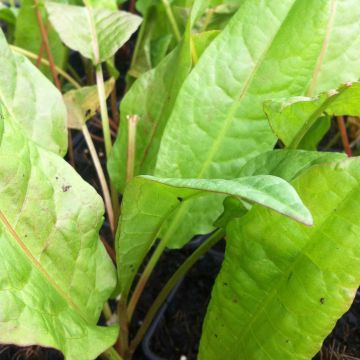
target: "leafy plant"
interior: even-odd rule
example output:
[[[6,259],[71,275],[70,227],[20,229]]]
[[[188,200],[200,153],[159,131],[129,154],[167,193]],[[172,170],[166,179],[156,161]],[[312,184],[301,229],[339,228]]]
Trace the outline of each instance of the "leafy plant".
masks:
[[[137,1],[136,8],[145,18],[118,9],[114,1],[48,2],[33,5],[23,0],[16,23],[9,7],[0,10],[13,27],[8,31],[15,32],[15,46],[8,46],[4,33],[0,33],[0,246],[0,343],[24,346],[32,344],[59,349],[67,359],[94,359],[100,354],[109,359],[131,359],[153,319],[175,285],[210,247],[226,238],[225,259],[214,286],[204,324],[199,353],[199,359],[310,359],[339,317],[349,306],[358,285],[360,247],[357,241],[360,193],[360,159],[348,159],[341,153],[302,150],[315,148],[328,130],[332,118],[345,115],[359,116],[359,10],[353,0],[333,0],[239,1],[175,0]],[[196,233],[210,236],[180,266],[158,294],[134,337],[128,334],[140,298],[165,248],[182,248]],[[62,157],[72,150],[70,129],[82,132],[97,174],[106,209],[110,242],[98,238],[104,211],[101,199]],[[125,86],[124,76],[119,76],[115,54],[141,25],[126,82],[126,93],[120,104],[120,124],[116,124],[116,78]],[[72,61],[63,61],[68,47],[77,53],[82,66],[79,72],[72,68]],[[98,123],[103,132],[103,143],[94,145],[91,125]],[[110,133],[120,127],[114,147]],[[44,66],[37,69],[24,55]],[[110,97],[113,105],[109,115],[106,99]],[[106,155],[102,161],[99,153],[103,146]],[[111,183],[103,170],[108,167]],[[40,28],[32,28],[36,19]],[[120,211],[118,192],[122,194]]]

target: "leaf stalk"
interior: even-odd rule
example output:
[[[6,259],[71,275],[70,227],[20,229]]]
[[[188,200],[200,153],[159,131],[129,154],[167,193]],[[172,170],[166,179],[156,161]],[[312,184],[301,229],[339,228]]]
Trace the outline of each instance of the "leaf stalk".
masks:
[[[142,324],[135,337],[131,343],[129,349],[130,354],[134,353],[138,345],[139,345],[157,313],[162,305],[166,300],[172,290],[175,286],[187,273],[200,257],[204,254],[219,241],[225,236],[225,231],[222,227],[214,232],[211,236],[196,249],[184,262],[171,277],[166,284],[162,289],[156,298],[148,311]]]

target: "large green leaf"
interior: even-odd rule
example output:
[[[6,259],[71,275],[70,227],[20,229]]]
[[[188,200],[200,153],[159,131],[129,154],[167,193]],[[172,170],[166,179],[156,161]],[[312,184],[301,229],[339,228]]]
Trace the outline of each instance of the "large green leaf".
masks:
[[[233,178],[238,176],[238,171],[250,157],[272,149],[276,139],[269,126],[261,105],[265,100],[305,94],[311,96],[345,81],[357,79],[360,73],[360,62],[356,60],[360,55],[359,21],[360,9],[354,0],[335,1],[321,0],[278,0],[255,1],[245,0],[227,26],[208,47],[182,87],[161,141],[155,172],[155,176],[193,178]],[[185,228],[178,228],[176,244],[187,242],[183,235],[212,229],[210,223],[205,224],[196,218],[196,214],[212,209],[214,218],[219,214],[222,203],[214,199],[212,203],[207,203],[193,211],[187,211],[187,218],[180,222]]]
[[[271,175],[279,177],[287,181],[291,181],[312,166],[317,164],[326,163],[342,160],[346,158],[346,155],[342,153],[338,153],[295,150],[275,150],[263,153],[251,159],[241,168],[240,173],[241,177],[261,175]],[[233,218],[243,216],[249,206],[246,209],[242,203],[233,199],[234,198],[226,197],[223,204],[224,210],[220,217],[216,221],[214,226],[219,227],[223,227]]]
[[[80,52],[83,56],[92,60],[94,64],[98,64],[110,58],[130,37],[137,29],[141,22],[141,18],[126,12],[120,11],[112,11],[105,9],[69,5],[52,2],[46,2],[46,8],[49,14],[49,19],[64,43],[70,48]]]
[[[154,69],[144,74],[135,82],[127,93],[121,104],[120,112],[121,118],[119,135],[114,145],[108,164],[108,168],[113,182],[119,191],[123,191],[125,186],[125,179],[127,164],[128,130],[128,116],[135,115],[139,115],[139,121],[137,125],[134,171],[134,175],[143,174],[152,174],[155,165],[157,153],[165,126],[173,107],[175,100],[180,88],[190,71],[192,64],[190,46],[190,29],[189,26],[182,41],[176,49],[171,53]]]
[[[42,47],[42,38],[36,14],[36,7],[33,0],[22,0],[21,3],[20,10],[17,17],[15,35],[15,45],[30,51],[36,54],[40,54],[40,49],[42,49],[42,58],[46,59],[48,58],[47,53],[44,47]],[[39,7],[47,31],[49,43],[52,56],[56,65],[62,68],[64,65],[66,58],[67,52],[56,32],[48,21],[46,13],[42,6]],[[44,65],[40,65],[40,69],[51,79],[51,73],[48,67]]]
[[[312,224],[311,215],[303,205],[296,193],[288,183],[279,178],[271,176],[257,176],[232,180],[182,179],[162,179],[149,176],[135,178],[129,183],[125,190],[122,206],[122,214],[120,221],[119,230],[116,237],[116,244],[119,282],[122,295],[126,297],[138,268],[159,232],[160,228],[169,215],[177,211],[180,204],[185,203],[194,197],[206,196],[210,193],[217,193],[223,195],[230,195],[271,208],[306,224]],[[179,211],[184,211],[184,206]]]
[[[279,177],[287,181],[291,181],[312,166],[317,164],[326,163],[342,160],[346,158],[345,154],[339,153],[331,153],[311,151],[295,150],[273,150],[259,155],[251,159],[241,168],[240,173],[241,177],[261,175],[271,175]],[[241,202],[237,201],[230,197],[226,197],[223,203],[224,211],[214,224],[217,227],[224,227],[232,218],[243,216],[246,211],[250,209],[249,205],[245,208]]]
[[[103,204],[96,192],[58,155],[58,151],[45,135],[43,145],[41,141],[41,134],[47,131],[37,129],[55,126],[59,113],[46,110],[50,107],[60,109],[65,123],[64,107],[60,96],[46,78],[24,58],[16,57],[16,63],[25,66],[26,73],[17,70],[1,34],[0,52],[2,68],[0,86],[0,122],[3,129],[0,146],[0,315],[0,343],[24,345],[32,344],[55,348],[62,351],[68,359],[93,359],[113,344],[118,332],[118,328],[103,328],[96,325],[103,305],[113,290],[116,280],[114,268],[98,236],[98,232],[103,220]],[[17,98],[26,94],[36,106],[29,106],[28,118],[24,119],[16,107],[22,100],[24,108],[29,100]],[[19,84],[27,84],[27,80],[32,83],[21,92]]]
[[[325,92],[314,98],[304,97],[296,97],[285,100],[265,101],[264,108],[265,112],[268,117],[271,126],[274,132],[277,136],[286,146],[296,148],[307,133],[314,125],[319,118],[325,113],[331,116],[344,115],[360,116],[360,83],[356,82],[342,85],[338,89]]]
[[[60,92],[52,86],[48,80],[27,60],[24,57],[13,54],[7,45],[6,40],[2,32],[0,30],[0,61],[1,65],[0,78],[0,101],[8,110],[16,121],[21,124],[28,137],[40,146],[62,155],[66,154],[67,148],[66,115],[65,107],[62,101]]]
[[[120,111],[121,115],[120,130],[108,163],[108,168],[113,182],[119,191],[124,191],[127,163],[128,131],[128,117],[135,114],[139,116],[139,121],[137,125],[134,175],[153,174],[161,138],[168,119],[179,91],[184,81],[190,72],[192,65],[192,56],[197,61],[208,46],[219,33],[214,31],[201,33],[194,36],[190,35],[191,18],[181,42],[156,68],[142,75],[132,86],[122,102]],[[190,16],[194,18],[201,9],[202,0],[194,3],[196,7]]]
[[[274,150],[259,155],[249,160],[240,170],[240,176],[272,175],[279,177],[287,181],[291,181],[294,179],[310,167],[317,164],[328,163],[345,159],[346,155],[342,153],[328,152],[323,152],[285,149],[287,150]]]
[[[360,159],[352,159],[333,164],[316,165],[296,179],[293,184],[314,217],[314,227],[305,227],[275,213],[256,206],[243,218],[232,222],[228,227],[227,246],[224,263],[213,290],[212,297],[204,324],[199,359],[310,359],[319,349],[323,339],[331,330],[337,320],[349,307],[358,286],[360,271],[360,246],[358,242],[360,210]]]

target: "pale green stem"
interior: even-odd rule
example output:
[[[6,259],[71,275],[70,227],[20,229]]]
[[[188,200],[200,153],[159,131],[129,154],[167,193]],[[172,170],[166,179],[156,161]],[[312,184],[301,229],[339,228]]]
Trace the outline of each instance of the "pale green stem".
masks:
[[[111,201],[110,192],[106,180],[106,178],[97,153],[93,142],[90,134],[86,125],[83,125],[82,130],[83,134],[89,150],[94,166],[96,170],[103,193],[105,206],[108,217],[110,227],[113,234],[113,236],[115,232],[114,215]]]
[[[105,89],[103,73],[101,63],[96,66],[96,80],[99,100],[100,106],[100,110],[105,147],[106,157],[108,161],[112,147],[111,134],[110,130],[108,113],[106,101],[106,93]],[[110,185],[113,213],[115,218],[114,221],[114,228],[116,231],[117,223],[117,219],[119,215],[119,203],[117,195],[117,191],[113,184]]]
[[[212,19],[213,15],[215,12],[216,8],[212,8],[208,10],[207,13],[204,23],[203,28],[202,27],[201,32],[207,31],[206,30]]]
[[[188,209],[187,204],[183,204],[177,211],[173,221],[171,223],[164,236],[160,241],[149,261],[146,266],[135,288],[131,298],[128,304],[128,318],[130,323],[134,311],[142,293],[149,279],[152,272],[164,250],[177,229],[180,221]]]
[[[123,359],[113,347],[108,349],[101,355],[103,355],[109,360],[123,360]]]
[[[81,85],[73,78],[67,73],[60,68],[55,65],[55,68],[59,75],[60,75],[70,83],[76,88],[81,88]],[[38,59],[38,55],[22,48],[12,45],[10,45],[11,49],[15,52],[23,55],[31,59],[37,60]],[[41,58],[41,63],[49,67],[50,67],[50,65],[49,61],[43,58]]]
[[[164,7],[170,23],[175,36],[177,41],[179,42],[181,40],[181,36],[177,23],[170,5],[168,0],[162,0]]]
[[[111,318],[112,314],[112,312],[110,306],[108,302],[105,302],[104,306],[103,307],[103,314],[105,318],[106,322],[107,321]]]
[[[131,343],[128,351],[132,354],[136,349],[139,344],[142,340],[148,328],[151,324],[155,316],[162,305],[168,297],[170,293],[175,286],[186,274],[199,258],[209,250],[213,246],[225,236],[225,230],[222,228],[216,231],[189,256],[185,261],[177,270],[168,281],[162,289],[154,301],[146,315],[144,320],[134,339]]]
[[[127,117],[128,123],[128,137],[127,158],[126,178],[126,182],[128,182],[133,178],[134,174],[135,161],[136,139],[136,133],[137,125],[139,118],[137,115],[131,115]]]
[[[128,353],[129,335],[128,325],[129,323],[127,314],[126,299],[127,298],[121,297],[118,303],[118,316],[119,320],[120,332],[118,340],[120,351],[122,355],[122,356],[126,357],[127,353]]]
[[[110,131],[109,120],[106,101],[106,95],[104,81],[103,73],[101,63],[96,66],[96,80],[99,99],[100,105],[100,111],[102,123],[103,134],[104,138],[106,155],[107,159],[109,158],[112,147],[111,135]]]

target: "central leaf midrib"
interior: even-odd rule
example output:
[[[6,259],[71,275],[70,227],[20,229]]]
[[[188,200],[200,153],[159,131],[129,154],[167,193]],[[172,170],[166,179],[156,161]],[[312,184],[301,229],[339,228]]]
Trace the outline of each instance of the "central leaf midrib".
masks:
[[[263,52],[259,58],[253,69],[244,83],[244,86],[240,89],[240,93],[230,107],[225,119],[224,124],[221,130],[219,135],[216,139],[197,177],[197,178],[201,178],[205,173],[218,150],[224,140],[227,133],[235,119],[234,115],[236,111],[240,106],[242,101],[251,85],[254,78],[258,70],[261,66],[283,27],[284,24],[287,20],[292,10],[297,2],[297,0],[294,0],[293,4],[289,8],[282,22],[281,21],[277,30],[271,39],[268,45]]]
[[[15,241],[22,250],[26,256],[29,260],[39,272],[46,280],[65,301],[68,305],[80,315],[87,324],[89,322],[86,315],[80,309],[66,293],[55,281],[41,264],[34,256],[23,241],[22,241],[20,237],[16,231],[10,223],[4,213],[0,209],[0,221],[4,224],[5,228],[10,235]]]
[[[327,27],[322,45],[321,50],[319,54],[309,86],[306,93],[307,96],[312,96],[316,85],[317,80],[321,70],[323,63],[328,47],[335,17],[336,13],[336,0],[331,0],[330,10],[329,19],[328,17]]]

